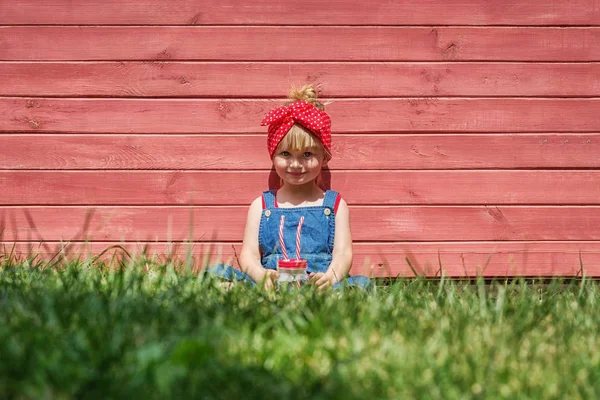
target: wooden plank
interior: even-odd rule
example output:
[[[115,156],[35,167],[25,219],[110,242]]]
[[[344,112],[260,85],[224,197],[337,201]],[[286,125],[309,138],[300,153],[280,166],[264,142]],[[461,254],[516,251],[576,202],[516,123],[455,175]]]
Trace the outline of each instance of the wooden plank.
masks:
[[[111,170],[115,169],[238,170],[268,170],[271,166],[266,147],[266,135],[70,135],[6,134],[0,136],[0,149],[11,149],[0,156],[0,169],[32,169],[83,170],[94,169]],[[376,135],[357,135],[335,134],[333,142],[333,158],[329,165],[333,170],[374,169],[390,170],[404,169],[575,168],[600,168],[600,133],[587,134],[504,134]],[[228,154],[236,154],[236,157],[224,157]],[[206,151],[206,149],[219,149],[219,151]]]
[[[326,108],[333,121],[333,131],[341,133],[432,132],[600,132],[600,119],[597,114],[600,107],[600,98],[583,99],[491,98],[410,98],[406,99],[336,99]],[[0,125],[0,132],[129,133],[262,133],[266,130],[260,126],[260,121],[271,108],[280,105],[282,101],[243,99],[230,100],[134,99],[56,99],[0,98],[0,110],[4,110]]]
[[[581,276],[581,269],[589,277],[600,277],[600,242],[431,242],[425,243],[403,242],[355,243],[353,247],[354,257],[351,274],[378,277],[415,276],[408,262],[418,274],[433,277],[441,275],[440,264],[444,275],[449,277],[482,276],[487,278],[511,276],[545,277],[560,276]],[[112,257],[124,254],[117,246],[122,246],[133,256],[138,256],[144,252],[148,257],[163,261],[170,257],[183,262],[188,252],[192,255],[195,268],[231,260],[233,265],[239,267],[234,254],[240,255],[241,243],[204,242],[188,243],[144,242],[135,243],[127,242],[85,242],[0,243],[0,254],[10,254],[12,250],[16,256],[36,255],[38,259],[56,259],[60,255],[73,259],[80,257],[84,259],[97,255],[106,250],[102,259],[109,261]]]
[[[596,25],[600,23],[600,7],[595,0],[573,0],[568,2],[522,1],[514,0],[495,2],[483,0],[432,0],[416,2],[375,0],[368,2],[331,1],[327,2],[312,0],[301,2],[283,2],[275,0],[254,0],[251,6],[239,0],[179,0],[176,7],[167,7],[165,2],[144,0],[130,0],[123,2],[116,0],[55,0],[51,2],[42,2],[34,0],[0,0],[0,24],[50,24],[99,25],[104,24],[163,25],[257,24],[274,25],[491,25]]]
[[[159,69],[154,64],[141,62],[3,62],[0,66],[0,80],[4,83],[0,89],[0,96],[49,96],[78,97],[87,96],[122,97],[279,97],[287,91],[290,85],[310,81],[322,86],[326,95],[331,97],[468,96],[600,96],[600,63],[386,63],[228,63],[164,62]]]
[[[0,205],[248,205],[264,190],[268,188],[269,171],[198,172],[166,171],[73,171],[0,171]],[[485,171],[462,170],[458,171],[330,171],[325,174],[327,182],[343,195],[347,202],[354,205],[390,205],[394,204],[415,205],[459,204],[528,204],[585,205],[600,204],[600,171],[517,171],[505,170]],[[274,182],[278,182],[276,174],[272,173]]]
[[[526,28],[514,27],[308,27],[286,26],[260,27],[255,26],[237,27],[163,27],[141,26],[132,27],[114,26],[0,26],[0,60],[64,60],[154,60],[158,69],[163,61],[187,60],[206,61],[445,61],[600,61],[600,27],[569,28],[555,27]]]
[[[600,207],[595,206],[352,206],[352,237],[357,241],[485,241],[489,240],[510,241],[545,241],[600,240]],[[130,241],[182,241],[189,238],[197,240],[237,241],[242,237],[247,208],[242,206],[166,207],[53,207],[4,206],[0,210],[0,226],[5,226],[3,241],[49,241],[68,240],[113,241],[125,240]]]

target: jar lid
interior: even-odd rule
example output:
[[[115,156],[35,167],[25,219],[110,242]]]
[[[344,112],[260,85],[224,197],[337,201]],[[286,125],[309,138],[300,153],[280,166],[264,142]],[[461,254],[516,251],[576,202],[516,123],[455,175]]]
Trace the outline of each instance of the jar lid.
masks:
[[[278,268],[285,269],[306,269],[307,267],[307,261],[303,259],[291,259],[289,260],[279,260],[278,263]]]

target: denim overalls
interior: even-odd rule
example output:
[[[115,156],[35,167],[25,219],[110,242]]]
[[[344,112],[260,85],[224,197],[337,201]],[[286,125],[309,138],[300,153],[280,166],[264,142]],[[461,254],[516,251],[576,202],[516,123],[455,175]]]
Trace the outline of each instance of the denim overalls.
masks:
[[[283,234],[284,244],[288,258],[297,258],[297,230],[300,219],[303,215],[304,219],[300,234],[300,258],[307,260],[307,273],[327,272],[332,259],[335,230],[335,214],[340,197],[337,192],[330,190],[326,191],[322,206],[281,208],[277,206],[274,190],[263,192],[263,206],[258,235],[261,263],[264,268],[277,270],[277,261],[284,258],[280,243],[280,230],[281,216],[284,216]],[[249,276],[242,272],[229,266],[218,265],[209,269],[209,273],[215,274],[225,279],[232,280],[239,279],[254,282]],[[337,283],[333,286],[335,287],[341,284],[366,288],[373,284],[366,276],[354,276]]]

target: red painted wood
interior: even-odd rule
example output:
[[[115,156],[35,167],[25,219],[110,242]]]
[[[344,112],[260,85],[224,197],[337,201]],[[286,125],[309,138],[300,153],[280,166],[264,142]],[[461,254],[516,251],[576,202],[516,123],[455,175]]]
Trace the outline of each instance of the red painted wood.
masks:
[[[545,241],[600,240],[600,207],[595,206],[355,206],[351,208],[353,240],[358,241],[509,241],[540,240]],[[17,206],[0,208],[0,226],[5,226],[3,241],[79,240],[106,241],[163,241],[168,240],[181,241],[190,238],[197,240],[237,241],[242,237],[247,208],[242,206],[208,207],[31,207]]]
[[[35,172],[9,171],[0,173],[0,205],[229,205],[247,205],[268,187],[269,172],[265,171],[203,172],[160,171],[153,172],[139,171],[67,172],[45,171]],[[460,171],[332,171],[326,175],[333,188],[341,193],[349,204],[365,205],[390,204],[405,204],[409,205],[462,204],[580,204],[585,205],[600,204],[600,171],[475,171],[464,170]]]
[[[157,96],[182,97],[279,97],[286,93],[291,83],[313,82],[322,85],[324,94],[331,97],[466,96],[600,96],[600,63],[346,63],[229,63],[165,62],[158,68],[153,63],[135,62],[0,62],[1,96],[70,96],[150,97]]]
[[[400,276],[410,277],[415,276],[411,265],[418,274],[431,277],[443,275],[453,277],[467,277],[483,276],[489,278],[511,276],[572,276],[581,274],[582,266],[585,276],[600,276],[600,242],[514,242],[510,243],[490,242],[447,242],[445,243],[359,243],[354,246],[354,259],[352,273],[382,277],[389,276],[393,277]],[[231,251],[225,252],[231,248],[223,247],[223,253],[226,261]]]
[[[600,14],[598,4],[595,0],[574,0],[567,2],[530,1],[526,2],[515,0],[492,2],[481,0],[430,0],[417,2],[376,0],[368,2],[328,1],[311,0],[300,2],[283,2],[275,0],[255,0],[249,8],[244,1],[236,0],[180,0],[175,7],[167,6],[165,2],[146,0],[129,0],[125,2],[117,0],[55,0],[51,2],[42,2],[34,0],[0,0],[0,24],[119,24],[148,25],[157,24],[182,25],[235,24],[298,25],[448,25],[591,25],[600,23]]]
[[[581,265],[586,276],[600,277],[600,242],[434,242],[425,243],[403,242],[391,243],[381,242],[377,243],[355,243],[353,247],[354,259],[351,274],[379,277],[414,276],[408,261],[418,274],[431,277],[440,276],[440,262],[445,276],[456,277],[474,277],[479,275],[484,277],[525,276],[533,277],[570,276],[581,275]],[[241,246],[239,242],[230,243],[214,242],[178,243],[154,242],[149,243],[89,242],[0,243],[0,248],[4,247],[4,254],[10,254],[13,250],[18,258],[36,254],[38,259],[48,259],[62,255],[69,258],[87,258],[99,255],[102,251],[107,250],[102,259],[108,262],[113,257],[122,255],[123,251],[116,247],[109,251],[109,246],[122,246],[133,256],[138,256],[145,251],[148,257],[163,261],[170,257],[184,263],[188,253],[192,254],[194,268],[199,269],[204,265],[230,261],[234,266],[238,266],[235,256],[240,254]]]
[[[478,98],[474,99],[440,98],[405,99],[334,99],[327,109],[332,118],[334,131],[339,133],[412,132],[600,132],[600,119],[597,114],[600,109],[600,98],[582,99]],[[234,100],[112,99],[50,99],[0,98],[0,110],[4,111],[5,118],[0,119],[0,132],[20,132],[127,133],[264,133],[264,128],[259,125],[266,112],[275,106],[280,105],[282,101],[239,99]]]
[[[113,169],[175,169],[179,170],[198,169],[248,170],[269,169],[271,165],[266,148],[266,135],[86,135],[0,134],[0,149],[11,149],[0,156],[0,169],[56,169],[60,170]],[[356,135],[334,134],[333,147],[333,158],[329,165],[333,169],[477,169],[499,168],[503,169],[520,168],[600,168],[600,133],[588,134],[486,134],[396,135],[392,134],[376,135]],[[235,157],[224,156],[235,153]]]
[[[248,61],[470,61],[600,61],[600,27],[565,28],[557,27],[522,28],[518,27],[297,27],[286,26],[260,27],[162,27],[140,26],[133,27],[53,26],[0,26],[0,60],[153,60],[159,69],[162,61],[187,60]]]
[[[42,3],[31,0],[0,1],[0,26],[0,41],[0,133],[0,243],[24,248],[44,239],[46,253],[62,239],[91,240],[90,247],[98,251],[119,240],[161,241],[151,247],[168,252],[168,241],[191,238],[232,242],[239,249],[247,205],[265,186],[269,164],[264,147],[264,129],[258,125],[265,112],[285,94],[290,83],[318,82],[333,102],[329,107],[336,135],[331,181],[350,203],[355,246],[355,271],[379,276],[412,275],[407,259],[420,272],[435,276],[441,262],[447,275],[575,275],[583,262],[586,273],[600,277],[600,171],[574,168],[599,168],[599,99],[600,91],[600,11],[597,0],[575,0],[571,2],[455,0],[346,2],[281,2],[258,0],[248,7],[239,0],[184,0],[173,7],[160,1],[64,0]],[[199,206],[185,207],[192,197]],[[227,242],[223,256],[233,253]],[[93,210],[87,226],[86,212]]]

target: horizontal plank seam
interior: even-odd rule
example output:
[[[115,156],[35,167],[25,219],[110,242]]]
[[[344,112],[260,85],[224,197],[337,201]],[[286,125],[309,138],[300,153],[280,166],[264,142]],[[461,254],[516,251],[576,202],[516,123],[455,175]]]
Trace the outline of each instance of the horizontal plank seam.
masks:
[[[426,169],[422,168],[403,168],[372,170],[366,170],[358,167],[355,169],[331,169],[330,171],[335,173],[342,172],[350,173],[371,172],[391,173],[416,172],[474,172],[479,171],[484,172],[520,172],[518,171],[529,172],[537,171],[546,172],[589,172],[600,171],[600,165],[593,167],[534,167],[496,168],[492,167],[472,169],[473,168],[430,168]],[[69,173],[70,172],[100,172],[113,173],[111,172],[130,173],[136,172],[143,173],[171,173],[178,172],[201,173],[243,173],[262,172],[267,173],[272,170],[256,169],[247,168],[243,170],[229,169],[187,169],[181,168],[177,169],[169,168],[132,168],[128,169],[120,168],[110,168],[100,169],[96,168],[84,169],[58,169],[28,168],[16,169],[0,168],[1,173],[29,172],[27,173],[38,172]]]
[[[248,59],[239,59],[225,58],[221,59],[205,58],[171,58],[170,61],[175,62],[185,62],[183,61],[203,63],[210,62],[265,62],[269,59],[258,59],[254,60]],[[461,60],[465,63],[480,63],[489,61],[496,62],[513,62],[533,64],[537,64],[541,62],[548,63],[553,63],[551,59],[531,60],[499,59],[480,58],[482,59]],[[425,63],[430,61],[427,59],[410,59],[388,58],[382,58],[378,59],[364,60],[366,62],[378,62],[382,63],[401,62],[416,62]],[[325,62],[347,62],[344,58],[326,60],[320,59],[305,59],[301,60],[293,59],[283,59],[278,61],[284,63],[297,63],[302,62],[306,63]],[[571,63],[598,62],[600,59],[596,60],[579,59],[570,61],[558,60],[555,63]],[[10,62],[32,62],[36,60],[31,60],[16,58],[14,59],[8,58],[2,60]],[[87,61],[104,61],[102,60],[92,60],[88,59],[77,59],[55,60],[60,61],[82,62]],[[147,61],[162,62],[162,59],[152,58],[141,58],[134,60],[142,62]],[[131,62],[131,59],[111,59],[110,62]],[[351,61],[357,63],[360,61]]]
[[[120,241],[108,242],[111,243],[146,243],[150,244],[159,243],[165,243],[184,244],[191,242],[187,240],[174,240],[171,242],[156,242],[151,240],[145,241],[129,241]],[[556,244],[583,243],[579,240],[539,240],[533,243],[548,244]],[[24,240],[20,239],[8,242],[0,242],[0,244],[19,243],[46,243],[57,242],[57,240],[49,241],[44,240],[40,241]],[[63,243],[107,243],[106,240],[98,240],[88,239],[90,240],[76,241],[65,240]],[[512,244],[521,243],[521,241],[506,239],[501,239],[490,243],[505,244]],[[418,244],[420,245],[428,243],[442,243],[423,240],[416,240],[412,241],[401,242],[407,244]],[[389,241],[381,240],[375,243],[388,244],[398,243],[397,240],[390,239]],[[192,243],[213,243],[213,242],[201,240],[201,238],[192,239]],[[442,242],[448,244],[471,243],[458,240],[454,241],[448,241]],[[219,243],[228,244],[233,244],[240,243],[239,240],[233,240],[231,241],[222,241]],[[370,244],[370,242],[355,240],[352,244]],[[596,243],[600,244],[600,238],[599,240],[587,241],[590,243]]]
[[[247,134],[238,132],[229,134],[221,132],[207,133],[206,132],[198,133],[125,133],[121,131],[113,133],[81,133],[82,138],[88,138],[92,136],[112,136],[116,138],[128,138],[135,137],[144,138],[150,136],[155,137],[171,138],[202,137],[213,138],[216,136],[226,136],[229,138],[239,137],[248,138],[252,137],[265,139],[266,133],[249,133]],[[469,131],[456,134],[451,132],[430,132],[424,131],[417,133],[410,133],[402,134],[403,138],[428,136],[429,137],[446,137],[450,136],[463,137],[478,137],[482,136],[491,137],[504,137],[511,134],[517,134],[520,136],[529,136],[533,137],[542,136],[559,136],[568,135],[572,136],[591,135],[600,135],[600,131],[594,132],[590,132],[582,134],[578,132],[541,132],[537,133],[527,132],[518,132],[514,131],[505,133],[481,132],[477,132]],[[356,133],[336,132],[334,137],[364,137],[365,134],[375,137],[380,137],[397,138],[399,134],[393,133]],[[28,138],[33,135],[15,131],[7,132],[0,132],[0,137],[5,136],[9,137],[20,136]],[[56,133],[51,135],[42,132],[35,133],[40,136],[65,137],[73,137],[72,133]]]
[[[270,60],[258,61],[249,60],[245,61],[231,61],[223,60],[219,61],[213,60],[203,61],[163,59],[156,59],[152,61],[160,62],[161,65],[177,64],[236,65],[286,65],[292,63],[295,65],[305,64],[326,65],[350,65],[354,64],[363,65],[399,66],[408,64],[427,65],[431,64],[438,65],[470,65],[476,62],[485,65],[518,65],[525,64],[548,65],[557,65],[561,64],[568,65],[593,65],[600,64],[600,61],[567,61],[563,60],[551,61],[536,61],[528,60],[518,61],[510,60],[506,61],[490,60],[477,61],[463,60],[450,61],[446,60],[414,61],[385,61],[387,62],[369,60],[317,61],[296,60],[292,61],[274,61]],[[143,65],[147,64],[147,60],[0,60],[0,65],[5,64],[71,64],[75,65],[84,64],[136,64]]]
[[[159,205],[153,204],[145,205],[141,204],[107,205],[98,204],[80,205],[67,205],[63,204],[51,205],[0,205],[0,210],[5,209],[44,208],[63,208],[81,209],[100,208],[143,209],[196,209],[200,208],[205,209],[225,209],[240,208],[245,210],[249,207],[249,203],[237,205],[191,205],[187,204]],[[494,207],[501,204],[503,208],[543,208],[548,209],[571,208],[596,209],[600,210],[600,205],[580,205],[534,204],[519,205],[509,204],[490,203],[488,204],[457,204],[435,205],[422,204],[418,205],[392,204],[362,205],[351,205],[352,208],[371,209],[378,208],[389,209],[394,208],[398,209],[405,208],[411,209],[418,208],[476,208],[481,209],[487,207]]]
[[[307,28],[317,28],[321,27],[326,28],[377,28],[381,27],[390,28],[487,28],[503,28],[507,29],[520,28],[540,28],[544,29],[551,28],[581,28],[585,29],[590,28],[599,28],[600,25],[592,24],[542,24],[538,25],[526,24],[521,25],[517,24],[492,24],[488,23],[484,24],[30,24],[11,24],[1,23],[0,28],[7,27],[30,27],[34,28],[39,27],[97,27],[101,28],[112,27],[125,27],[129,28],[146,27],[190,28],[197,28],[199,29],[220,27],[227,28]]]
[[[92,173],[103,172],[110,173],[114,172],[143,173],[151,173],[160,174],[176,172],[238,174],[242,173],[270,173],[271,169],[204,169],[166,168],[162,169],[156,168],[92,168],[87,169],[23,168],[0,168],[0,171],[8,173],[28,172],[51,173]],[[412,169],[406,168],[384,169],[366,169],[362,168],[352,169],[330,169],[327,171],[334,172],[367,173],[381,172],[390,173],[401,173],[408,172],[421,173],[461,172],[530,172],[537,171],[558,173],[562,171],[575,172],[589,172],[600,171],[600,166],[596,167],[533,167],[525,168],[521,167],[515,168],[442,168],[434,169],[424,168]]]
[[[423,131],[416,135],[414,130],[394,131],[387,130],[383,131],[353,131],[335,132],[336,135],[358,135],[362,136],[367,135],[376,135],[380,136],[384,135],[403,136],[418,136],[422,137],[426,136],[457,135],[473,135],[473,131],[439,130]],[[71,136],[108,136],[127,135],[120,131],[98,132],[86,132],[66,130],[46,130],[42,131],[36,130],[21,130],[15,131],[14,129],[9,132],[0,130],[0,136],[6,134],[33,135],[54,136],[58,135]],[[511,131],[502,131],[494,130],[475,133],[478,135],[494,135],[498,136],[503,135],[535,135],[548,134],[548,131],[537,131],[533,130],[521,131],[509,130]],[[221,136],[225,135],[232,136],[236,135],[249,137],[263,134],[254,132],[245,134],[238,131],[224,131],[211,134],[203,133],[179,133],[176,135],[185,136]],[[566,130],[562,131],[554,131],[553,134],[560,135],[570,134],[577,135],[598,134],[597,130]],[[158,132],[156,133],[147,133],[143,134],[137,133],[134,135],[147,136],[171,136],[168,132]]]
[[[0,93],[0,99],[6,98],[39,99],[132,99],[163,100],[174,99],[224,100],[222,99],[233,100],[272,100],[272,97],[264,96],[247,97],[243,99],[230,95],[217,96],[187,95],[157,96],[135,96],[125,95],[121,96],[111,95],[84,95],[80,96],[66,95],[33,95],[29,94],[25,95],[18,95],[10,94],[10,96],[2,96]],[[458,95],[452,96],[452,99],[599,99],[600,94],[583,96],[581,95],[558,95],[554,96],[542,95],[537,96],[535,95],[522,96],[506,95],[482,96],[475,97],[471,96],[462,96]],[[338,95],[335,99],[351,100],[386,99],[384,100],[419,99],[450,99],[449,97],[423,96],[404,96],[400,97],[378,96],[371,96],[358,98],[351,96],[344,97]],[[326,100],[335,100],[324,96],[319,99]]]
[[[598,240],[579,240],[557,241],[553,240],[539,241],[540,240],[527,241],[519,240],[511,241],[511,245],[522,244],[553,244],[551,243],[563,244],[568,243],[573,245],[582,244],[595,244],[600,245],[600,239]],[[354,241],[355,244],[364,245],[375,245],[379,243],[388,245],[391,244],[401,245],[406,244],[413,244],[413,241],[370,241],[364,240],[362,241]],[[46,241],[42,242],[33,240],[23,241],[23,242],[34,243],[38,244],[43,243],[51,244],[70,243],[84,244],[89,243],[84,240],[73,240],[65,242],[56,241]],[[147,240],[149,241],[128,241],[127,243],[161,244],[178,243],[190,243],[186,241],[169,241],[165,240],[159,241]],[[485,240],[481,241],[466,240],[459,242],[463,244],[486,245],[491,245],[498,244],[498,241]],[[199,243],[209,243],[214,245],[223,244],[242,243],[241,240],[225,242],[226,241],[217,241],[203,240],[194,242]],[[418,243],[422,245],[425,244],[437,245],[450,244],[454,245],[458,241],[427,241]],[[97,241],[94,243],[125,243],[122,241],[115,241],[106,240],[102,241]],[[16,241],[0,241],[0,245],[5,245]]]
[[[394,101],[417,98],[419,99],[451,101],[456,99],[465,100],[492,100],[497,98],[506,99],[507,96],[384,96],[375,98],[379,101],[384,100]],[[215,97],[189,98],[162,97],[162,99],[167,100],[173,103],[190,102],[223,102],[223,97],[213,96]],[[509,98],[519,100],[530,100],[528,99],[542,100],[546,99],[550,100],[563,98],[563,96],[508,96]],[[358,101],[369,100],[371,97],[326,97],[324,96],[319,99],[330,101],[342,100],[345,101]],[[567,100],[574,101],[579,101],[600,100],[600,95],[598,96],[569,96]],[[249,96],[226,99],[225,102],[255,101],[258,99]],[[261,102],[285,102],[288,98],[278,97],[265,97],[260,98]],[[60,98],[62,100],[68,100],[81,101],[89,98],[91,101],[98,100],[93,97],[81,97],[65,96]],[[0,96],[0,100],[24,99],[30,96],[19,96],[12,95],[8,96]],[[153,102],[154,98],[136,98],[135,102]],[[123,102],[122,97],[109,97],[102,100],[113,100],[117,102]],[[50,96],[43,96],[50,100],[60,97]]]
[[[428,207],[447,207],[451,208],[458,207],[502,207],[503,209],[509,206],[521,207],[525,208],[554,206],[561,207],[600,207],[600,202],[596,203],[574,203],[561,200],[560,204],[552,203],[506,203],[502,202],[488,203],[448,203],[436,202],[424,204],[420,203],[402,202],[402,204],[356,202],[348,201],[348,206],[352,209],[359,207],[363,208],[378,207],[394,208],[399,206],[415,208]],[[159,206],[155,203],[99,203],[97,204],[86,204],[85,207],[91,208],[120,207],[136,207],[143,208]],[[28,203],[17,205],[20,207],[34,207],[39,208],[48,207],[53,208],[66,207],[64,208],[84,206],[80,203],[63,203]],[[161,202],[160,206],[175,208],[182,206],[207,208],[210,207],[223,207],[221,206],[212,204],[196,203],[182,205],[181,203],[171,203]],[[234,203],[226,205],[230,207],[248,207],[251,203]],[[6,204],[0,203],[0,210],[5,207],[15,206],[14,202]]]

